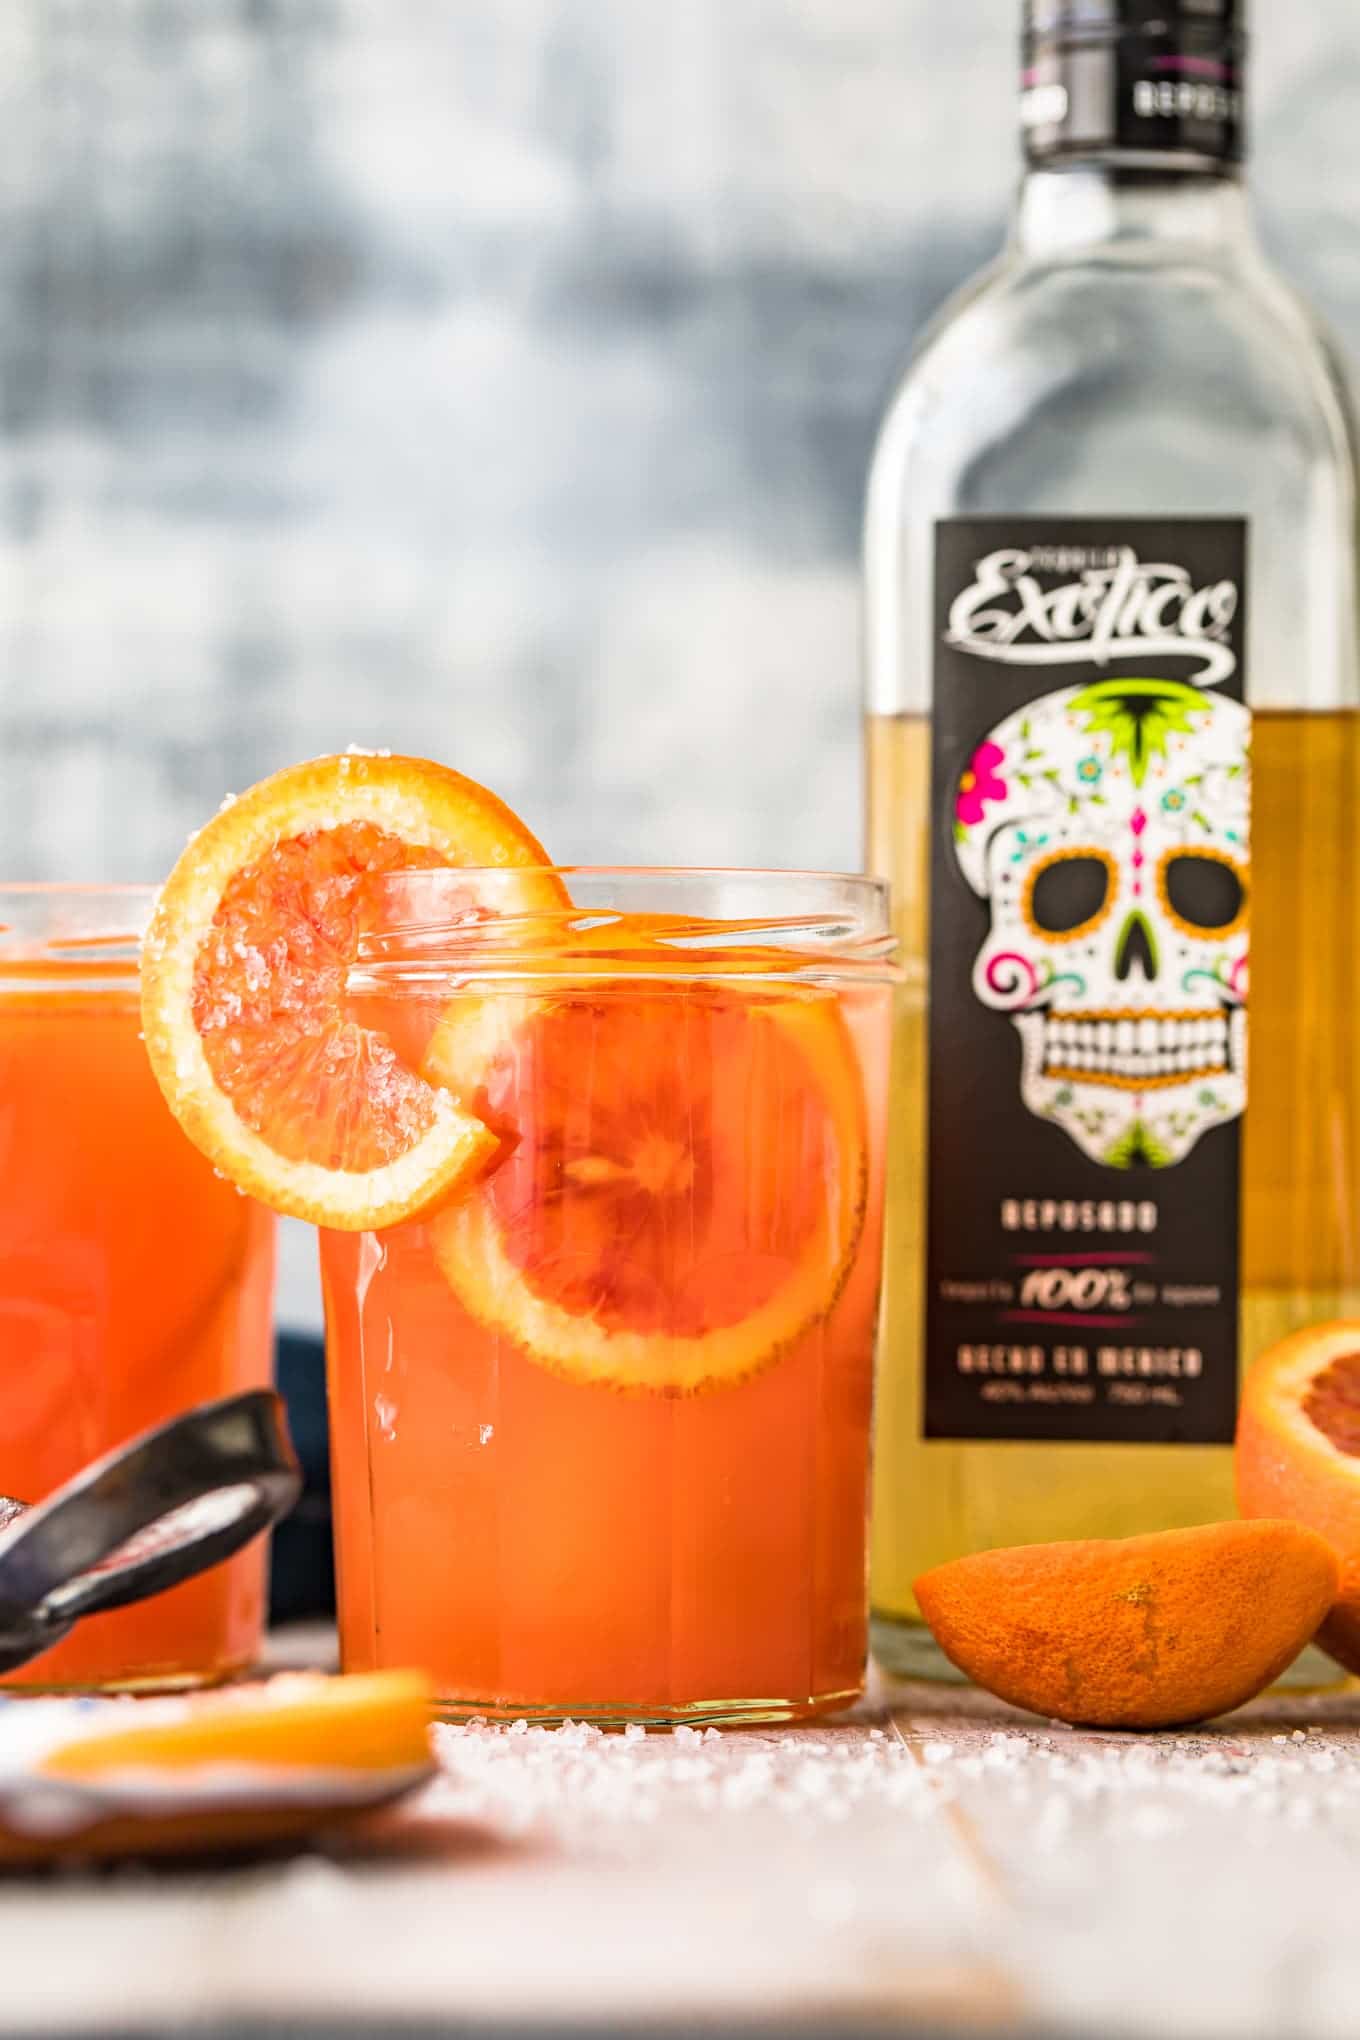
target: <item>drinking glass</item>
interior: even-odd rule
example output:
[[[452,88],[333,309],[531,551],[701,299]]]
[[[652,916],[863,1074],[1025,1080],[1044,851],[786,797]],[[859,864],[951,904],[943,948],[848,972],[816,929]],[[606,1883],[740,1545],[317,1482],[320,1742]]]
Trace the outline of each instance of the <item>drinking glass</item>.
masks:
[[[175,1124],[153,1078],[140,1037],[137,949],[155,898],[151,887],[24,886],[0,887],[0,1357],[6,1389],[0,1403],[0,1492],[33,1504],[113,1447],[194,1405],[270,1382],[274,1228],[271,1216],[220,1178]],[[258,1652],[265,1610],[265,1551],[258,1544],[207,1573],[149,1601],[83,1621],[67,1638],[4,1681],[28,1688],[178,1688],[218,1681],[248,1666]]]
[[[884,1119],[893,967],[885,888],[867,879],[810,874],[571,869],[554,874],[561,907],[530,909],[522,872],[414,872],[381,882],[382,903],[349,984],[356,1010],[490,1129],[493,1149],[479,1175],[433,1211],[377,1234],[322,1233],[342,1655],[347,1669],[415,1664],[430,1671],[447,1717],[723,1722],[789,1720],[849,1703],[861,1689],[866,1650],[866,1506],[873,1363],[880,1282]]]

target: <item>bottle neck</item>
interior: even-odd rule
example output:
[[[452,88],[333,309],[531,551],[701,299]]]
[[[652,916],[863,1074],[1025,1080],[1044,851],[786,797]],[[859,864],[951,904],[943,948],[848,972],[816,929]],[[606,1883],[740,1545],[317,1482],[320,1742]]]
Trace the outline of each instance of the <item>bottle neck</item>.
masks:
[[[1231,168],[1189,171],[1169,165],[1135,167],[1106,157],[1030,167],[1023,178],[1012,223],[1011,250],[1026,260],[1053,258],[1092,246],[1180,245],[1224,258],[1252,246],[1251,221],[1241,177]]]

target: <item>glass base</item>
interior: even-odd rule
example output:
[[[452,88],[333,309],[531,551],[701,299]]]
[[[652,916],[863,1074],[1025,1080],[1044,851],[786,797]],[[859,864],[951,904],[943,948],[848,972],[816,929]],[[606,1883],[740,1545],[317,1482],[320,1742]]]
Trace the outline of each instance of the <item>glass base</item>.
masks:
[[[524,1721],[534,1726],[557,1727],[569,1722],[617,1730],[633,1725],[662,1731],[681,1726],[727,1728],[789,1724],[848,1709],[860,1699],[863,1689],[859,1683],[839,1691],[801,1699],[710,1699],[673,1706],[588,1703],[543,1705],[439,1697],[435,1704],[436,1719],[451,1723],[508,1723]]]
[[[69,1683],[24,1679],[22,1668],[0,1680],[0,1698],[51,1698],[141,1696],[168,1696],[216,1688],[246,1679],[259,1669],[258,1660],[252,1658],[204,1669],[178,1670],[150,1670],[143,1674],[129,1673],[105,1679]]]
[[[875,1613],[871,1620],[871,1647],[874,1660],[883,1671],[894,1678],[970,1687],[973,1683],[945,1657],[928,1628],[918,1620]],[[1269,1690],[1274,1693],[1323,1693],[1338,1691],[1351,1683],[1346,1673],[1326,1654],[1310,1643]]]

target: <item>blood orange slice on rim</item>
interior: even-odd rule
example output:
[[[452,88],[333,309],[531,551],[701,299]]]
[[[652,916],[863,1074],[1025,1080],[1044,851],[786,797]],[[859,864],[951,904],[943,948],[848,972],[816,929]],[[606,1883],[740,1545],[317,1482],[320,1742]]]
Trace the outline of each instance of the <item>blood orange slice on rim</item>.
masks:
[[[831,995],[808,990],[633,981],[613,986],[455,997],[430,1046],[424,1072],[502,1137],[500,1161],[431,1221],[435,1252],[444,1276],[466,1311],[539,1364],[577,1382],[682,1395],[738,1381],[767,1366],[830,1310],[847,1275],[863,1225],[866,1189],[865,1105],[855,1048]]]
[[[502,801],[455,771],[423,760],[349,754],[287,768],[229,804],[190,842],[167,882],[142,949],[143,1022],[148,1053],[164,1094],[186,1132],[223,1173],[276,1210],[346,1231],[384,1226],[423,1210],[481,1165],[497,1145],[486,1127],[401,1061],[383,1033],[358,1022],[345,1002],[346,977],[363,930],[369,876],[420,868],[457,866],[542,867],[548,860],[535,840]],[[551,873],[525,868],[525,904],[557,904],[563,893]]]

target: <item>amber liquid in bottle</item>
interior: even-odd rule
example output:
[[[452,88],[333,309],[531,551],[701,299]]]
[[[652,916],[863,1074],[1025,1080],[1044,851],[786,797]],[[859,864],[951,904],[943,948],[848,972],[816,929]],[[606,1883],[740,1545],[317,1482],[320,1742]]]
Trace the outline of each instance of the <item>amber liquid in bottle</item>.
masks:
[[[1360,1058],[1352,1050],[1356,943],[1360,938],[1360,889],[1353,840],[1360,800],[1360,712],[1294,713],[1264,710],[1254,717],[1252,739],[1252,956],[1249,1105],[1243,1124],[1241,1358],[1244,1368],[1272,1340],[1320,1319],[1360,1314],[1355,1187],[1360,1145]],[[927,1638],[913,1638],[912,1577],[929,1566],[977,1548],[1079,1536],[1117,1536],[1220,1519],[1235,1513],[1230,1446],[921,1441],[925,1190],[927,901],[930,729],[924,716],[872,716],[867,727],[872,869],[892,877],[899,939],[909,975],[897,1021],[888,1161],[887,1360],[880,1379],[874,1541],[874,1603],[890,1624],[879,1650],[903,1669],[929,1669]]]

